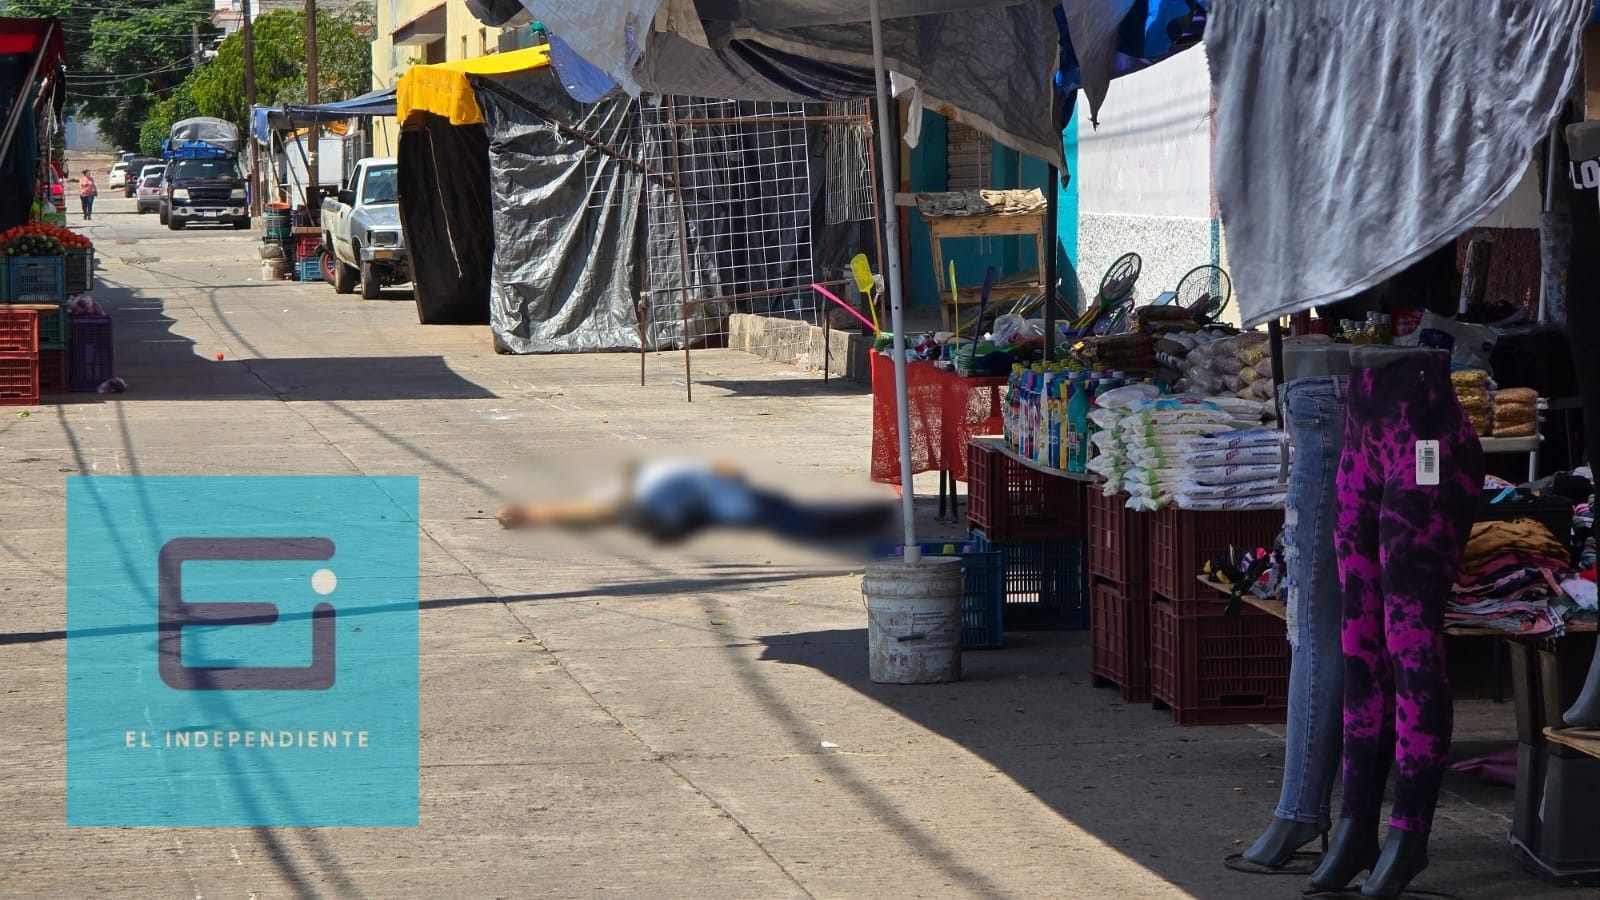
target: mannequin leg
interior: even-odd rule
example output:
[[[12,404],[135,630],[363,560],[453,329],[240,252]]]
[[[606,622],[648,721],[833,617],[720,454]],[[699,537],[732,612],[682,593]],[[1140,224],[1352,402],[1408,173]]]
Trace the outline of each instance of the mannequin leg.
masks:
[[[1352,381],[1343,452],[1336,484],[1339,503],[1335,541],[1343,598],[1341,644],[1345,658],[1343,701],[1343,790],[1340,821],[1323,861],[1307,882],[1312,891],[1343,890],[1362,871],[1372,867],[1378,856],[1378,820],[1394,748],[1393,681],[1384,631],[1378,518],[1383,496],[1382,462],[1365,416],[1357,410],[1359,371]]]
[[[1285,559],[1288,572],[1287,601],[1290,608],[1292,654],[1282,789],[1272,824],[1242,856],[1258,866],[1277,867],[1288,861],[1294,852],[1330,830],[1330,795],[1339,766],[1342,737],[1342,692],[1344,659],[1341,645],[1342,603],[1333,537],[1337,521],[1336,479],[1343,442],[1345,379],[1320,377],[1299,380],[1284,386],[1284,403],[1288,428],[1296,448],[1295,464],[1290,475],[1285,533]]]
[[[1600,343],[1600,251],[1600,205],[1597,201],[1597,186],[1587,174],[1595,170],[1600,123],[1586,122],[1568,127],[1565,148],[1570,160],[1568,168],[1551,176],[1572,187],[1570,196],[1572,236],[1567,278],[1566,329],[1574,362],[1577,385],[1583,404],[1585,453],[1592,468],[1600,468],[1600,358],[1593,352]],[[1600,727],[1600,651],[1596,652],[1580,697],[1563,716],[1568,726]]]

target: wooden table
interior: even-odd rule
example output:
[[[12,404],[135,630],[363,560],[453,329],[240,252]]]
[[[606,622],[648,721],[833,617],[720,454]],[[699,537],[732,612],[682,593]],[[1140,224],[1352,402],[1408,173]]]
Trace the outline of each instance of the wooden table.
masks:
[[[953,309],[941,244],[944,239],[1034,235],[1040,268],[1046,259],[1044,241],[1045,209],[1036,212],[1008,215],[922,217],[929,231],[943,330],[951,331]],[[989,295],[991,305],[1013,301],[1031,293],[1044,293],[1041,274],[1032,282],[996,284]],[[981,299],[981,287],[957,288],[962,307],[976,309]]]

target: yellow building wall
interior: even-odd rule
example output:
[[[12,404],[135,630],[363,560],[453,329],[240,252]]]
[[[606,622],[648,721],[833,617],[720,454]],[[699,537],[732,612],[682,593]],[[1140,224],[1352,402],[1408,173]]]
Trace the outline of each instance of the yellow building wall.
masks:
[[[376,23],[372,51],[374,88],[393,87],[410,66],[428,61],[441,62],[475,57],[499,51],[500,29],[486,26],[474,17],[463,0],[375,0]],[[446,23],[441,58],[426,60],[427,47],[419,45],[394,46],[392,36],[395,31],[440,6],[445,7]],[[374,152],[378,155],[394,155],[398,148],[398,124],[391,118],[374,120]]]

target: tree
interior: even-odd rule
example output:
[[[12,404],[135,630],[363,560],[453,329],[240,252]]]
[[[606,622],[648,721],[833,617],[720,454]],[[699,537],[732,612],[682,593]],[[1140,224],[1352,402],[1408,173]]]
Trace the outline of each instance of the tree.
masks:
[[[370,4],[361,3],[345,14],[318,12],[317,21],[319,60],[319,102],[345,99],[368,91],[371,83]],[[254,25],[256,86],[258,101],[263,104],[305,103],[305,18],[303,12],[284,10],[259,16]],[[244,97],[243,34],[233,34],[221,43],[214,60],[191,76],[189,88],[200,114],[225,119],[247,129],[249,123]]]
[[[170,136],[171,124],[183,119],[201,115],[200,110],[192,95],[191,84],[187,80],[165,98],[152,105],[146,118],[141,127],[138,145],[140,152],[149,157],[160,157],[162,143]]]
[[[131,147],[139,143],[141,128],[152,106],[175,91],[193,69],[196,33],[203,45],[218,33],[211,22],[213,0],[120,0],[102,5],[79,0],[10,0],[7,16],[58,18],[62,23],[67,51],[67,106],[98,122],[103,132],[118,146]]]

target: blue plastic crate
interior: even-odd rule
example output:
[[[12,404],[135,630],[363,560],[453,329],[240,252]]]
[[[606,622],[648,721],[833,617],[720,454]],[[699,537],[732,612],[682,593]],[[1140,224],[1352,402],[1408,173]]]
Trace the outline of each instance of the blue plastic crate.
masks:
[[[301,257],[296,261],[298,280],[303,282],[320,281],[325,280],[320,260],[316,257]]]
[[[5,298],[7,302],[22,303],[64,303],[66,298],[65,287],[65,258],[57,256],[45,257],[10,257],[7,276],[9,289]]]
[[[1004,562],[1002,553],[979,549],[972,541],[960,542],[924,543],[920,545],[923,556],[959,556],[962,560],[964,586],[962,610],[962,650],[997,649],[1004,646]],[[904,547],[883,548],[882,556],[903,556]]]
[[[1021,629],[1087,630],[1090,626],[1090,594],[1087,570],[1087,545],[1084,539],[990,542],[979,528],[971,532],[972,543],[978,550],[1001,552],[1004,559],[1003,590],[1005,619],[1011,628]]]

